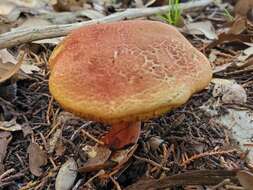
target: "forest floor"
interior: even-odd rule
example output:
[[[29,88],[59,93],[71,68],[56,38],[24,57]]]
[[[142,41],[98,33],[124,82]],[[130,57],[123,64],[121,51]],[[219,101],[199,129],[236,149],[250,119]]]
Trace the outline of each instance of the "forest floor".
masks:
[[[0,74],[2,75],[14,68],[20,51],[25,50],[24,64],[19,72],[0,83],[0,188],[12,190],[21,189],[53,189],[61,187],[74,190],[81,189],[162,189],[209,190],[242,189],[253,187],[253,173],[253,162],[251,150],[253,146],[253,131],[249,129],[242,129],[250,137],[241,143],[236,136],[232,127],[239,122],[227,117],[233,112],[243,124],[253,127],[253,73],[253,26],[250,6],[235,8],[235,1],[218,1],[203,7],[182,11],[179,22],[177,27],[192,44],[209,58],[213,68],[215,80],[204,90],[196,94],[184,105],[160,117],[152,119],[142,123],[142,129],[140,138],[137,144],[123,150],[120,154],[126,162],[122,161],[104,169],[88,172],[77,171],[71,167],[80,169],[87,161],[90,149],[96,144],[96,140],[103,136],[110,127],[97,122],[84,120],[64,111],[52,97],[48,89],[48,78],[50,74],[48,67],[48,59],[59,38],[20,44],[0,50]],[[140,7],[144,8],[167,5],[162,1],[127,1],[123,3],[104,1],[82,1],[78,3],[55,6],[58,12],[47,6],[36,4],[37,1],[26,1],[17,0],[9,4],[0,3],[0,38],[3,33],[21,27],[26,28],[40,25],[67,24],[86,21],[115,13],[124,9]],[[167,22],[161,15],[138,18]],[[65,17],[49,13],[58,13],[63,10],[72,13]],[[86,11],[88,8],[94,11],[85,13],[81,16],[80,11]],[[103,156],[96,162],[104,162]],[[242,111],[248,114],[241,116]],[[244,117],[250,117],[248,121]],[[149,2],[149,6],[144,5]],[[39,10],[36,6],[41,6]]]

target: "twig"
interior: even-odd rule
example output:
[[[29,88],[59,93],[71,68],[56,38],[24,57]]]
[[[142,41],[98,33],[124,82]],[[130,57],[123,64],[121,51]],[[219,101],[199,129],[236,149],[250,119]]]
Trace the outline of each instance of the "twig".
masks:
[[[109,176],[111,180],[114,184],[117,190],[122,190],[119,184],[114,178],[115,177]]]
[[[230,179],[232,182],[236,182],[236,173],[239,171],[237,170],[197,170],[193,171],[165,177],[161,179],[144,179],[140,180],[134,184],[133,184],[129,186],[124,190],[137,190],[141,189],[150,190],[160,190],[164,189],[178,185],[184,185],[182,186],[189,185],[215,185],[222,182],[222,181],[226,179]]]
[[[232,185],[225,185],[225,188],[231,190],[245,190],[245,188],[243,187]]]
[[[47,134],[45,138],[48,139],[51,134],[61,125],[61,123],[59,120],[52,128],[48,134]]]
[[[223,186],[231,183],[230,179],[226,179],[224,180],[220,183],[211,188],[211,190],[217,190],[222,187],[225,187]]]
[[[16,171],[14,170],[16,169],[12,168],[6,171],[1,175],[0,176],[0,181],[8,176],[12,173]]]
[[[145,158],[144,158],[134,155],[135,158],[139,160],[144,161],[152,165],[162,169],[166,171],[170,171],[170,169],[166,167],[164,167],[161,165],[152,160]]]
[[[48,124],[51,124],[50,119],[51,109],[54,109],[52,107],[53,99],[54,101],[53,97],[51,97],[48,104],[48,108],[46,114],[46,120]]]
[[[181,164],[181,166],[185,166],[187,165],[193,161],[207,156],[218,155],[222,155],[227,154],[229,153],[239,151],[235,149],[233,149],[231,150],[222,151],[220,150],[216,151],[212,151],[206,152],[196,155],[194,155],[188,159],[184,160]]]
[[[100,145],[104,145],[104,143],[93,136],[87,132],[83,129],[81,129],[81,132],[88,137]]]
[[[84,187],[94,180],[96,178],[101,175],[105,174],[105,171],[104,170],[100,170],[97,174],[90,178],[83,186]]]
[[[6,182],[18,179],[24,177],[24,174],[22,173],[18,173],[16,174],[11,176],[5,177],[7,178],[2,179],[2,182]]]
[[[80,131],[88,126],[93,123],[93,121],[89,121],[85,123],[80,127],[76,130],[74,132],[70,139],[72,141],[74,141],[78,133],[79,135]]]
[[[0,36],[0,49],[5,48],[11,47],[16,45],[28,42],[45,39],[58,37],[67,35],[71,30],[78,28],[82,26],[86,26],[94,24],[105,23],[123,20],[128,19],[132,19],[140,17],[144,17],[149,16],[160,13],[164,13],[171,9],[171,6],[163,6],[159,7],[147,8],[142,8],[126,9],[125,11],[116,13],[102,18],[82,22],[78,23],[61,25],[55,25],[39,27],[26,29],[22,29],[5,33]],[[203,7],[213,2],[213,0],[202,0],[198,1],[191,1],[187,3],[183,3],[179,5],[180,10],[185,10],[194,8]]]

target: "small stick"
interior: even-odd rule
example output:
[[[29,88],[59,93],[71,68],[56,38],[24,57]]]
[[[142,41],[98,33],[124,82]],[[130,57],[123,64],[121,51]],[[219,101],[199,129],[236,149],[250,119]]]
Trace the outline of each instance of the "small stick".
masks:
[[[87,122],[80,127],[76,130],[74,132],[70,139],[72,141],[74,141],[77,135],[82,129],[87,127],[88,126],[94,122],[91,121],[89,121]]]
[[[243,187],[233,185],[225,185],[225,188],[231,190],[247,190]]]
[[[84,186],[88,185],[92,180],[93,182],[93,178],[94,179],[101,175],[105,174],[105,171],[104,170],[100,170],[97,174],[90,178],[83,186]]]
[[[8,176],[12,173],[16,171],[14,170],[16,169],[12,168],[6,171],[1,175],[0,176],[0,181]]]
[[[49,159],[52,165],[53,165],[54,171],[56,171],[58,167],[57,166],[54,161],[52,157],[50,155]]]
[[[104,142],[101,141],[96,138],[87,132],[83,129],[81,129],[81,132],[88,137],[97,143],[101,145],[104,145]]]
[[[162,7],[142,8],[138,8],[126,9],[125,11],[112,14],[108,16],[101,18],[83,22],[70,24],[45,26],[34,28],[25,29],[21,29],[5,33],[0,35],[0,49],[6,48],[21,44],[38,40],[53,38],[67,35],[71,30],[84,26],[92,25],[93,24],[106,23],[129,19],[133,19],[141,17],[145,17],[161,13],[159,14],[165,13],[173,7],[169,6],[160,6]],[[183,3],[179,4],[179,10],[188,10],[194,8],[207,6],[209,4],[213,2],[213,0],[200,0],[198,1],[191,1],[187,3]]]
[[[144,161],[152,165],[162,169],[166,171],[170,171],[170,169],[166,167],[164,167],[161,165],[152,160],[145,158],[144,158],[134,155],[135,158],[140,160],[143,161]]]
[[[18,173],[16,174],[11,176],[5,177],[7,178],[2,179],[2,182],[6,182],[18,179],[24,176],[24,174],[22,173]]]
[[[220,183],[212,187],[211,190],[216,190],[220,188],[225,186],[226,185],[230,184],[231,182],[231,180],[230,179],[226,179],[224,180]]]
[[[46,139],[48,139],[51,134],[60,126],[61,122],[57,122],[46,136]]]
[[[193,156],[186,160],[181,163],[181,166],[185,166],[189,164],[193,161],[207,156],[218,155],[222,155],[234,152],[236,152],[239,150],[233,149],[232,150],[222,151],[223,150],[213,151],[205,152],[197,155],[193,155]]]
[[[114,178],[115,177],[109,176],[112,181],[114,184],[117,190],[122,190],[119,184]]]
[[[48,124],[51,124],[50,119],[50,115],[52,107],[53,99],[54,101],[53,97],[51,97],[48,104],[48,107],[46,115],[46,119]]]

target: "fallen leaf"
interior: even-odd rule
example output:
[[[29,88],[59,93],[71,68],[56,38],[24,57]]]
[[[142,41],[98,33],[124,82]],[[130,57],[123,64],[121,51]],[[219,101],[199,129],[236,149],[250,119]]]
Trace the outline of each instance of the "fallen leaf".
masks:
[[[13,76],[18,72],[20,68],[22,63],[23,63],[24,55],[25,55],[23,51],[20,56],[20,58],[18,62],[16,63],[18,64],[13,64],[12,67],[10,63],[5,64],[7,63],[2,62],[3,60],[3,59],[1,60],[0,58],[0,83],[2,83],[9,79]]]
[[[5,16],[10,14],[16,7],[13,3],[9,2],[5,2],[7,1],[3,2],[0,2],[0,15]]]
[[[164,140],[162,139],[158,136],[153,136],[155,137],[151,137],[147,142],[152,150],[155,151],[159,149],[162,143],[164,143]]]
[[[58,190],[70,190],[72,187],[74,183],[77,176],[77,165],[74,159],[73,158],[69,158],[61,167],[57,175],[55,185],[55,189]]]
[[[242,52],[237,59],[238,59],[239,62],[243,62],[245,64],[247,59],[251,57],[252,55],[253,57],[253,44],[251,44],[250,47],[249,47],[246,49],[242,51]],[[241,63],[240,65],[242,65]]]
[[[21,65],[20,69],[26,74],[31,74],[35,72],[39,72],[40,70],[40,68],[34,65],[26,63],[25,63]],[[21,78],[19,76],[21,75],[19,74],[18,78]]]
[[[123,148],[128,145],[135,144],[136,144],[140,135],[141,127],[139,126],[141,126],[140,122],[128,122],[130,123],[121,122],[123,123],[113,124],[111,130],[102,137],[101,140],[107,147],[114,149],[119,149]]]
[[[17,27],[12,29],[11,31],[13,31],[25,29],[34,28],[43,26],[47,26],[52,25],[52,23],[45,19],[43,19],[39,17],[30,17],[24,21],[21,25]]]
[[[49,0],[42,0],[44,1],[38,0],[5,0],[0,2],[0,16],[4,16],[7,22],[11,22],[15,21],[19,18],[21,13],[28,13],[33,14],[45,12],[46,9],[47,11],[48,6],[45,6],[51,1]]]
[[[135,2],[136,8],[143,8],[144,6],[143,0],[134,0]]]
[[[95,147],[90,147],[90,149],[86,149],[87,153],[90,157],[86,163],[81,167],[78,170],[81,172],[89,172],[99,170],[104,168],[106,164],[106,162],[109,158],[111,154],[111,150],[104,146],[97,146]]]
[[[114,167],[112,169],[113,172],[118,171],[123,167],[125,163],[127,163],[130,158],[132,157],[138,146],[137,144],[134,145],[128,148],[123,150],[119,150],[113,153],[110,159],[112,161],[116,163],[118,164]]]
[[[62,135],[62,129],[57,129],[54,133],[52,137],[52,138],[49,139],[49,148],[48,152],[49,154],[53,153],[57,145],[57,144],[59,141]]]
[[[218,37],[212,24],[210,21],[205,21],[203,22],[198,22],[186,24],[183,28],[184,32],[189,33],[187,34],[198,35],[205,35],[205,37],[211,40],[218,39]]]
[[[0,173],[1,175],[4,171],[4,167],[5,169],[3,162],[5,158],[7,151],[8,145],[10,142],[12,138],[12,136],[10,132],[0,132]]]
[[[47,156],[45,152],[41,149],[39,145],[35,143],[31,143],[29,146],[27,151],[29,155],[29,168],[32,174],[38,177],[42,175],[43,173],[43,169],[42,171],[41,166],[43,166],[47,164]]]
[[[247,109],[241,110],[229,108],[227,108],[227,113],[221,115],[219,111],[216,110],[218,110],[220,106],[217,102],[209,101],[205,105],[201,106],[200,110],[203,110],[209,115],[213,117],[213,122],[220,124],[225,127],[231,131],[229,139],[233,139],[242,151],[247,152],[247,157],[252,163],[253,159],[253,147],[249,146],[245,146],[245,144],[248,144],[252,142],[253,131],[252,124],[253,113],[251,110]]]
[[[1,162],[1,165],[4,160],[5,156],[7,152],[7,147],[9,143],[12,138],[12,136],[10,132],[0,132],[0,164]]]
[[[0,54],[1,62],[4,63],[11,63],[15,64],[17,62],[15,58],[12,54],[7,51],[7,49],[2,49],[1,51],[0,49]]]
[[[248,12],[252,9],[253,9],[253,1],[251,0],[239,0],[235,6],[234,10],[235,14],[238,14],[242,16],[247,16]]]
[[[110,159],[115,162],[119,164],[116,166],[117,168],[121,166],[126,163],[133,154],[137,148],[139,146],[136,144],[128,148],[123,150],[119,150],[114,152]]]
[[[225,103],[233,103],[242,104],[246,102],[247,100],[247,95],[245,90],[242,86],[238,84],[234,81],[223,79],[214,78],[211,82],[215,84],[214,88],[212,93],[213,97],[221,97],[221,100]]]
[[[241,17],[239,16],[233,21],[232,25],[227,33],[239,35],[237,34],[240,34],[247,29],[247,19],[245,17]]]
[[[45,5],[51,1],[52,0],[42,0],[44,1],[38,0],[6,0],[4,1],[9,2],[14,4],[19,7],[37,8],[41,8],[45,6]]]
[[[250,172],[245,170],[243,170],[238,172],[237,173],[237,177],[240,183],[245,189],[246,190],[252,190],[253,184],[253,173]]]
[[[53,8],[57,11],[73,11],[81,9],[83,6],[85,2],[86,4],[86,0],[78,0],[80,1],[74,0],[57,0],[55,4],[54,3]]]
[[[8,131],[13,132],[22,130],[22,126],[16,123],[16,119],[11,119],[13,120],[0,122],[0,130]]]
[[[218,38],[219,39],[215,40],[209,44],[208,45],[206,48],[207,49],[211,49],[221,44],[235,42],[248,42],[248,43],[252,42],[252,35],[244,34],[236,34],[226,33],[222,33],[218,35]]]

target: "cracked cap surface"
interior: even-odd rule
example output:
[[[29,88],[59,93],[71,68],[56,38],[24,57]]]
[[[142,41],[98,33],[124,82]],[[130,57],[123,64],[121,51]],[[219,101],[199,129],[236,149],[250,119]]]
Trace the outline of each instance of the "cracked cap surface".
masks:
[[[209,83],[212,77],[212,72],[211,67],[206,57],[195,48],[172,26],[160,22],[150,21],[132,20],[134,21],[123,21],[106,24],[101,24],[88,26],[75,30],[64,39],[53,52],[50,58],[49,63],[51,74],[49,80],[49,87],[50,91],[56,100],[67,110],[87,119],[112,123],[124,121],[134,121],[146,119],[159,115],[183,104],[189,99],[192,94],[205,88]]]

